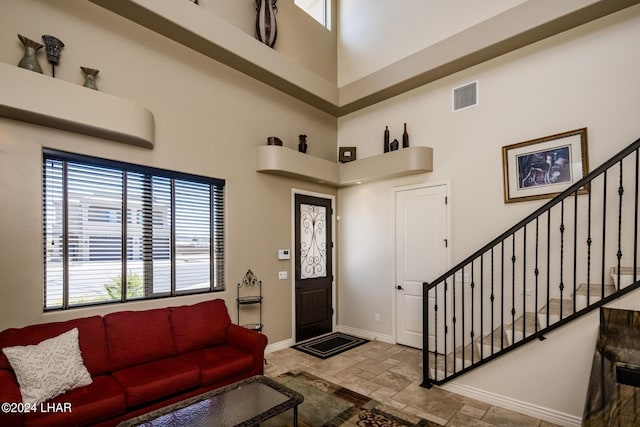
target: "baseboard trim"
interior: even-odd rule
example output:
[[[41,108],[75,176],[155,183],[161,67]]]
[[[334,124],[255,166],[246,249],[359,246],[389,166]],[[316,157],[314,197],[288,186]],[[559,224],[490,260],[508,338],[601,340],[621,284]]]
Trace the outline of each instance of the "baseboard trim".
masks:
[[[342,325],[336,325],[336,331],[355,336],[361,338],[371,340],[375,340],[392,344],[396,344],[393,336],[375,333],[373,332],[351,327]]]
[[[284,340],[282,341],[267,345],[266,349],[265,350],[265,354],[268,354],[276,351],[285,349],[295,345],[295,342],[292,337],[291,339]]]
[[[445,390],[496,406],[553,423],[561,426],[570,427],[580,427],[582,423],[582,419],[578,417],[515,399],[489,392],[462,384],[450,383],[439,386]]]

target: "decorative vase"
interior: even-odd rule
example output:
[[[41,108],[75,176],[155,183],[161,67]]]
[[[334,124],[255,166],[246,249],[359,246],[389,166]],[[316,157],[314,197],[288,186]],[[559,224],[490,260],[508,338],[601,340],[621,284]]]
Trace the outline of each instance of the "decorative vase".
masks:
[[[99,71],[99,70],[81,66],[80,68],[85,75],[85,81],[83,85],[83,86],[94,90],[98,90],[97,86],[96,85],[95,80]]]
[[[405,122],[404,125],[404,130],[402,138],[402,147],[404,148],[408,148],[409,146],[409,136],[407,130],[407,126]]]
[[[384,136],[384,153],[386,153],[390,151],[389,137],[389,133],[388,126],[385,127]]]
[[[306,153],[307,149],[308,146],[306,141],[307,135],[299,135],[299,143],[298,148],[299,152],[304,153]]]
[[[23,45],[25,50],[24,55],[18,64],[18,68],[19,67],[39,73],[43,74],[43,71],[38,61],[36,56],[36,52],[44,46],[39,43],[29,39],[18,33],[18,37]]]
[[[263,43],[271,47],[275,44],[277,33],[276,15],[278,11],[276,4],[278,0],[255,0],[256,4],[257,17],[256,18],[256,38]]]

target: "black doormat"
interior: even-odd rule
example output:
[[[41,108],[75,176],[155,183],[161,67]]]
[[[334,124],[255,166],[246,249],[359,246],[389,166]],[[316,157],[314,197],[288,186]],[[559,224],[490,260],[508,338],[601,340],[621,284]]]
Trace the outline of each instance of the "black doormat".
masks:
[[[336,332],[293,346],[293,348],[303,352],[320,358],[325,359],[369,342],[368,340],[341,333]]]

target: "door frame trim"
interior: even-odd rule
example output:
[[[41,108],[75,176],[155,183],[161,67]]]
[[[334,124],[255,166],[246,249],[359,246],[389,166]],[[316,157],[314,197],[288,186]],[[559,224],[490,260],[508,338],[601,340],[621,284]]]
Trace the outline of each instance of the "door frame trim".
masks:
[[[449,237],[448,241],[448,245],[446,249],[446,269],[451,269],[451,206],[452,202],[451,193],[451,184],[450,180],[442,180],[440,181],[433,181],[401,186],[393,187],[391,208],[392,214],[392,225],[393,229],[392,233],[394,248],[394,261],[392,269],[393,284],[392,313],[392,332],[393,342],[397,344],[397,291],[396,293],[397,266],[395,262],[397,236],[396,233],[396,223],[397,219],[396,204],[397,194],[400,192],[435,187],[444,186],[447,199],[446,218],[446,232]]]
[[[296,334],[296,306],[295,283],[295,267],[297,261],[295,247],[295,195],[303,195],[327,199],[331,200],[331,207],[333,211],[331,222],[332,228],[331,238],[333,245],[331,252],[332,260],[332,269],[331,273],[333,278],[332,283],[332,331],[336,331],[336,316],[337,312],[336,301],[336,266],[337,262],[336,257],[336,220],[337,212],[335,204],[336,196],[334,195],[292,188],[291,193],[291,247],[290,251],[291,255],[290,274],[291,298],[292,303],[291,324],[291,339],[295,344]]]

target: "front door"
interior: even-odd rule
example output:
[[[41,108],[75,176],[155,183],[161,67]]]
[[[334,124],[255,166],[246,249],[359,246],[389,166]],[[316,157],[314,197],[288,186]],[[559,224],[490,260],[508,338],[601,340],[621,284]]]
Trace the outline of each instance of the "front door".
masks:
[[[332,211],[331,200],[307,195],[295,194],[295,309],[296,327],[296,343],[316,336],[331,332],[333,323],[332,288],[333,277],[332,272]]]
[[[423,348],[422,283],[436,278],[447,270],[447,226],[446,185],[429,187],[413,188],[396,192],[396,339],[397,343],[417,348]],[[440,309],[438,313],[440,323],[445,320]],[[435,305],[435,301],[429,301],[430,305]],[[434,344],[430,340],[430,346]],[[442,301],[439,306],[443,307]]]

